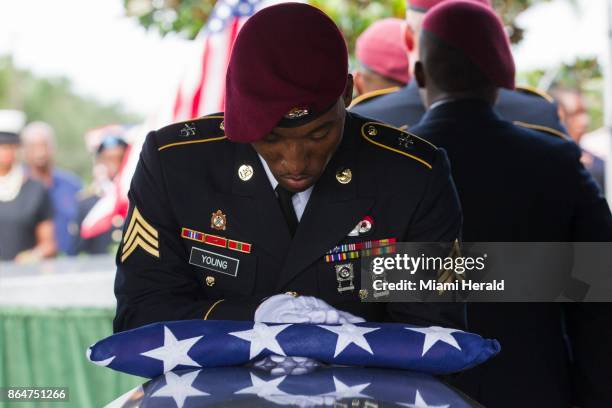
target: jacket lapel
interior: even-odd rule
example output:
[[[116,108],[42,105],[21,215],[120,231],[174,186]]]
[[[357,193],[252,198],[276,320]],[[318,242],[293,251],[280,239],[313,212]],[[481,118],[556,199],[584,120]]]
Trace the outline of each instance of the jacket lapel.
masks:
[[[232,186],[232,193],[227,202],[236,220],[236,227],[244,234],[252,237],[254,248],[260,248],[275,258],[282,264],[287,253],[291,239],[288,229],[279,206],[274,192],[259,158],[253,148],[248,144],[238,144],[234,166]],[[239,177],[238,173],[241,166],[252,166],[253,174],[249,180],[243,180]]]
[[[314,262],[323,257],[325,253],[346,237],[348,233],[362,218],[372,206],[374,202],[374,197],[360,197],[358,193],[358,187],[360,175],[360,169],[357,165],[358,161],[356,145],[359,132],[356,125],[357,119],[352,118],[350,114],[346,118],[343,141],[328,164],[323,174],[316,184],[290,246],[277,288],[279,291],[291,280]],[[353,174],[350,182],[346,184],[341,184],[336,177],[337,170],[349,168]]]

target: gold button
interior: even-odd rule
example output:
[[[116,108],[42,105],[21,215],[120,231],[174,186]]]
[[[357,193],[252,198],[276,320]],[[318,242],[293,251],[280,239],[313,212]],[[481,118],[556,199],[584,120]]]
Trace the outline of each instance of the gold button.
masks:
[[[221,121],[220,126],[219,124],[220,130],[224,131],[225,129],[224,125],[224,121]]]
[[[243,181],[247,181],[251,179],[254,173],[253,167],[249,165],[245,164],[244,164],[239,167],[238,172],[239,178]]]
[[[298,297],[298,293],[294,291],[288,291],[286,292],[284,293],[286,294],[294,297]]]
[[[376,136],[378,132],[375,126],[369,125],[367,129],[367,134],[370,136]]]
[[[352,173],[351,169],[347,168],[342,168],[337,171],[336,176],[337,181],[342,184],[349,184],[352,179]]]
[[[361,289],[359,292],[359,298],[362,300],[366,299],[368,295],[368,291],[365,289]]]
[[[207,276],[205,280],[206,281],[206,285],[210,287],[214,286],[215,282],[215,277],[213,276]]]

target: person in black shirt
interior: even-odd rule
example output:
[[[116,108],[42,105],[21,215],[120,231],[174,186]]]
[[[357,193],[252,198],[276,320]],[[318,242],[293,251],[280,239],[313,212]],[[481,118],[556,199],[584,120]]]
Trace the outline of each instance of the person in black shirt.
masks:
[[[56,245],[54,237],[52,206],[47,192],[44,186],[40,183],[27,178],[22,168],[17,162],[17,153],[19,145],[19,139],[18,132],[22,126],[25,118],[20,111],[0,111],[0,260],[14,260],[18,262],[30,262],[52,256],[56,253]]]

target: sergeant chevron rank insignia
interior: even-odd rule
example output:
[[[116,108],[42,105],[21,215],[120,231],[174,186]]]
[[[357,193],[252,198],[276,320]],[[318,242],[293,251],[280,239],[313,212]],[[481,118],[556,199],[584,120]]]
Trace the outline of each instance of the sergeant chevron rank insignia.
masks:
[[[140,213],[137,207],[134,207],[128,227],[123,237],[121,261],[122,263],[139,247],[149,254],[154,257],[159,258],[159,250],[158,231],[147,222]]]

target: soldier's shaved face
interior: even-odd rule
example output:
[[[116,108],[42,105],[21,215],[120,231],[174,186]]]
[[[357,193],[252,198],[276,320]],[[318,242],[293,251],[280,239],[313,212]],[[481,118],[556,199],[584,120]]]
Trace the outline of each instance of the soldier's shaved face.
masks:
[[[267,135],[263,139],[252,144],[257,153],[261,155],[268,165],[272,173],[281,186],[291,191],[298,192],[303,191],[315,184],[322,174],[327,164],[341,141],[345,118],[345,101],[340,97],[338,102],[329,110],[318,118],[302,126],[291,128],[276,127]]]

